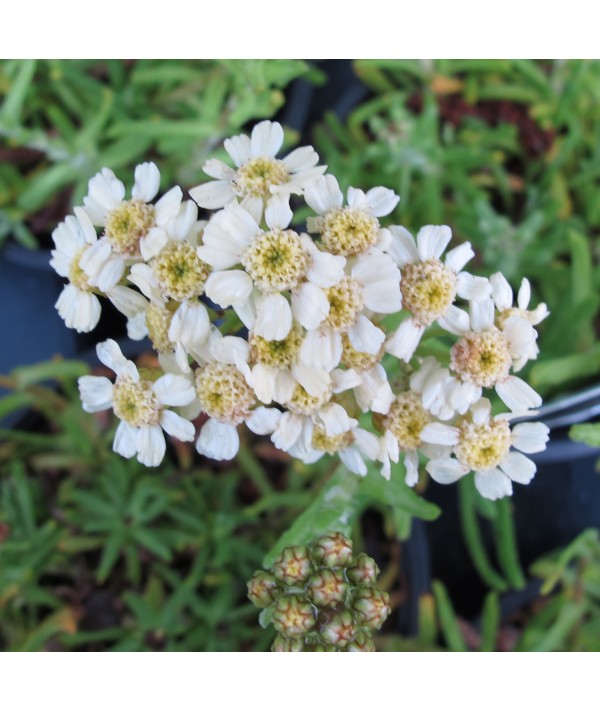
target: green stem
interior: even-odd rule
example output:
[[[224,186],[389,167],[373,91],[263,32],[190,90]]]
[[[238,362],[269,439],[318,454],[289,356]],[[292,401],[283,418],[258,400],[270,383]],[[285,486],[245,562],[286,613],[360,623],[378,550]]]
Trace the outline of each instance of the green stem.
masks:
[[[497,516],[494,522],[494,526],[496,531],[496,543],[498,556],[502,570],[513,588],[521,589],[525,587],[526,581],[519,559],[513,519],[511,501],[507,498],[497,501]]]
[[[464,652],[468,651],[466,643],[459,627],[455,613],[445,588],[439,581],[432,581],[432,588],[435,598],[438,615],[443,635],[446,642],[451,651]]]
[[[459,482],[459,501],[461,526],[465,543],[467,547],[474,565],[482,580],[492,588],[499,591],[504,591],[508,588],[505,581],[494,569],[489,561],[482,539],[477,517],[475,506],[474,492],[472,482],[469,478],[463,477]]]

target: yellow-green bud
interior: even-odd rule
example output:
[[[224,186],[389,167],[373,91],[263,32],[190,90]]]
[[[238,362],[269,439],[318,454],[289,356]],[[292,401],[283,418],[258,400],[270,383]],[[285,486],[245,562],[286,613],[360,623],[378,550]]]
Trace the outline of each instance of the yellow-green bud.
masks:
[[[278,589],[278,582],[274,576],[264,571],[256,571],[250,581],[248,581],[248,597],[255,606],[259,608],[266,608],[275,600]]]
[[[333,615],[329,621],[321,627],[321,636],[324,641],[341,649],[347,646],[353,639],[356,633],[356,625],[352,613],[346,609]]]
[[[347,570],[347,575],[350,581],[359,586],[369,586],[375,583],[380,571],[374,560],[364,553],[361,553],[357,556],[355,565]]]
[[[283,551],[272,567],[271,571],[276,578],[287,585],[294,586],[302,585],[308,580],[314,569],[309,556],[308,548],[305,546],[288,546]]]
[[[301,652],[305,651],[305,646],[302,639],[288,639],[278,634],[271,647],[271,652]]]
[[[315,541],[312,547],[312,551],[315,561],[324,566],[329,567],[335,567],[344,566],[350,562],[352,557],[352,542],[343,534],[339,532],[334,532],[323,535]]]
[[[362,631],[357,634],[352,642],[347,646],[346,651],[349,652],[375,652],[376,650],[374,643],[370,635],[364,631]]]
[[[389,594],[378,590],[374,588],[363,588],[358,590],[353,601],[352,608],[358,613],[361,624],[374,629],[379,629],[391,612],[389,601]]]
[[[313,629],[316,623],[314,608],[305,598],[297,595],[287,595],[279,598],[275,604],[275,609],[273,615],[273,623],[277,631],[286,638],[301,638],[308,632]]]
[[[342,572],[324,569],[315,573],[309,580],[306,592],[309,597],[314,604],[319,607],[334,607],[339,604],[344,602],[349,586]]]

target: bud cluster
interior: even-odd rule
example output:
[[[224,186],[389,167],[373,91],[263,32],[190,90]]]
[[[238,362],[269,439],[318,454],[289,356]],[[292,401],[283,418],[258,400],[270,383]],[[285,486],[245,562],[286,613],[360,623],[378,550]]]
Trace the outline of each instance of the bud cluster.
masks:
[[[372,634],[379,629],[390,613],[389,595],[376,588],[376,580],[379,570],[373,559],[363,553],[353,556],[351,540],[340,532],[329,532],[306,546],[287,546],[268,571],[257,571],[248,583],[248,598],[258,607],[267,612],[278,634],[272,646],[272,651],[325,651],[362,652],[375,651]]]

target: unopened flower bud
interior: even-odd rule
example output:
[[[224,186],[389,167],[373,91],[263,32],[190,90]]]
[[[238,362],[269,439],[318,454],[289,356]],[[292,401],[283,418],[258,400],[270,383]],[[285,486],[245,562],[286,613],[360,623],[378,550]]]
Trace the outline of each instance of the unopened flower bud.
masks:
[[[312,629],[316,623],[314,610],[312,605],[304,598],[297,595],[286,595],[279,598],[275,605],[275,610],[273,616],[273,623],[277,631],[286,638],[298,638],[303,636]]]
[[[389,594],[378,590],[374,588],[363,588],[358,590],[355,596],[352,607],[359,615],[361,624],[374,629],[379,629],[390,613]]]
[[[378,575],[380,571],[374,560],[365,553],[360,553],[356,559],[355,565],[347,570],[347,575],[350,581],[359,586],[367,586],[375,584]]]
[[[278,634],[271,647],[271,652],[302,652],[306,650],[302,639],[288,639]]]
[[[275,562],[271,570],[274,576],[279,580],[290,586],[303,585],[308,579],[313,571],[313,566],[309,557],[308,548],[305,546],[289,546],[284,549],[279,557]]]
[[[306,592],[314,604],[318,607],[334,607],[344,601],[349,587],[347,582],[342,572],[324,569],[315,573],[309,580]]]
[[[276,599],[278,582],[274,576],[269,573],[262,571],[256,571],[248,583],[248,597],[255,606],[259,608],[266,608]]]
[[[349,652],[375,652],[376,650],[375,645],[370,635],[366,631],[362,631],[357,634],[352,642],[347,646],[346,651]]]
[[[335,614],[321,629],[321,637],[326,641],[338,648],[343,648],[347,646],[354,637],[356,630],[354,619],[351,613],[347,609]]]
[[[324,566],[329,567],[334,567],[343,566],[350,562],[352,557],[352,542],[343,534],[339,532],[332,532],[324,535],[317,539],[313,545],[312,550],[315,560]]]

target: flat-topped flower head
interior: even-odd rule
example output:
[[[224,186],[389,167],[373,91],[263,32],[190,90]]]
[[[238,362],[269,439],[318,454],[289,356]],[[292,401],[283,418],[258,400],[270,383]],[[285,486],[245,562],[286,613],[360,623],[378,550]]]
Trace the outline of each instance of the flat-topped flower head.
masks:
[[[60,276],[68,278],[69,282],[64,288],[55,305],[57,310],[69,328],[73,328],[79,332],[88,332],[94,329],[100,319],[101,305],[95,293],[109,294],[121,279],[125,269],[125,263],[121,256],[113,254],[109,247],[105,248],[99,243],[96,232],[88,216],[82,208],[75,208],[75,216],[70,216],[54,230],[52,236],[55,246],[50,264]]]
[[[311,185],[305,192],[305,199],[308,204],[319,216],[308,219],[308,231],[319,234],[327,250],[334,255],[352,256],[366,252],[372,247],[381,246],[389,240],[389,233],[381,227],[378,218],[389,214],[396,206],[400,198],[390,190],[382,187],[374,188],[365,193],[361,190],[348,188],[348,205],[343,207],[343,196],[336,178],[332,175],[324,175]]]
[[[127,258],[140,258],[149,259],[157,254],[167,241],[165,226],[178,211],[182,200],[182,190],[178,187],[174,187],[155,204],[150,204],[158,193],[160,182],[160,173],[154,163],[145,163],[137,166],[135,170],[135,179],[131,199],[125,200],[125,187],[109,168],[104,168],[90,180],[88,194],[84,199],[84,207],[94,225],[104,228],[103,239],[107,240],[113,251]]]
[[[407,230],[399,226],[389,227],[393,238],[386,250],[401,268],[402,307],[411,314],[388,339],[387,350],[397,357],[408,362],[412,357],[426,328],[435,322],[447,329],[446,321],[457,296],[470,300],[477,300],[489,297],[492,288],[486,279],[475,277],[461,270],[474,255],[469,243],[465,243],[447,253],[444,263],[440,258],[451,239],[451,231],[448,226],[430,226],[422,227],[415,240]]]
[[[425,441],[444,439],[452,448],[445,455],[430,460],[425,467],[433,479],[439,483],[446,484],[456,481],[471,471],[475,472],[475,485],[482,496],[493,500],[512,494],[512,482],[528,484],[535,474],[536,464],[524,455],[544,451],[548,439],[548,427],[542,423],[524,422],[511,428],[509,421],[512,414],[499,414],[492,418],[490,401],[483,398],[471,407],[467,415],[459,419],[454,427],[435,422],[425,427],[422,436]]]
[[[245,377],[234,364],[214,362],[208,364],[196,373],[196,385],[197,395],[201,408],[207,415],[221,422],[237,425],[244,421],[250,414],[251,410],[256,404],[256,399],[253,391],[246,381]]]
[[[326,170],[326,166],[317,166],[319,157],[311,146],[297,148],[282,160],[275,157],[282,147],[284,136],[282,126],[278,122],[264,121],[254,126],[251,136],[239,135],[226,140],[224,146],[235,165],[235,170],[219,160],[211,159],[204,164],[204,172],[215,180],[191,189],[189,194],[202,208],[218,210],[234,200],[240,201],[253,215],[259,221],[266,206],[275,195],[281,195],[289,202],[289,194],[299,194]]]
[[[312,328],[323,320],[329,308],[324,289],[333,286],[342,278],[346,259],[321,252],[309,237],[288,229],[293,214],[284,200],[274,198],[266,209],[265,218],[269,230],[263,231],[253,216],[239,204],[233,203],[212,218],[204,231],[203,244],[198,250],[199,256],[213,268],[213,273],[207,279],[206,292],[210,299],[222,308],[233,307],[247,327],[266,340],[284,340],[291,330],[293,317],[306,328]]]
[[[211,271],[210,266],[203,262],[198,255],[196,247],[189,243],[172,241],[167,244],[152,261],[151,268],[162,292],[167,298],[182,301],[202,295],[206,281]]]
[[[463,381],[471,382],[478,386],[489,388],[505,380],[509,376],[512,364],[512,359],[507,338],[497,327],[491,326],[488,330],[480,332],[471,332],[462,337],[453,347],[451,353],[451,369],[460,374]]]
[[[189,380],[182,376],[170,373],[164,374],[153,380],[143,379],[134,363],[126,359],[115,341],[109,339],[97,346],[99,360],[118,375],[114,384],[107,377],[83,376],[78,380],[84,411],[96,412],[112,408],[121,421],[116,431],[112,449],[126,458],[137,456],[138,461],[147,466],[157,466],[163,459],[166,448],[163,430],[182,441],[193,441],[195,432],[193,424],[168,408],[189,405],[194,399],[194,390]]]

